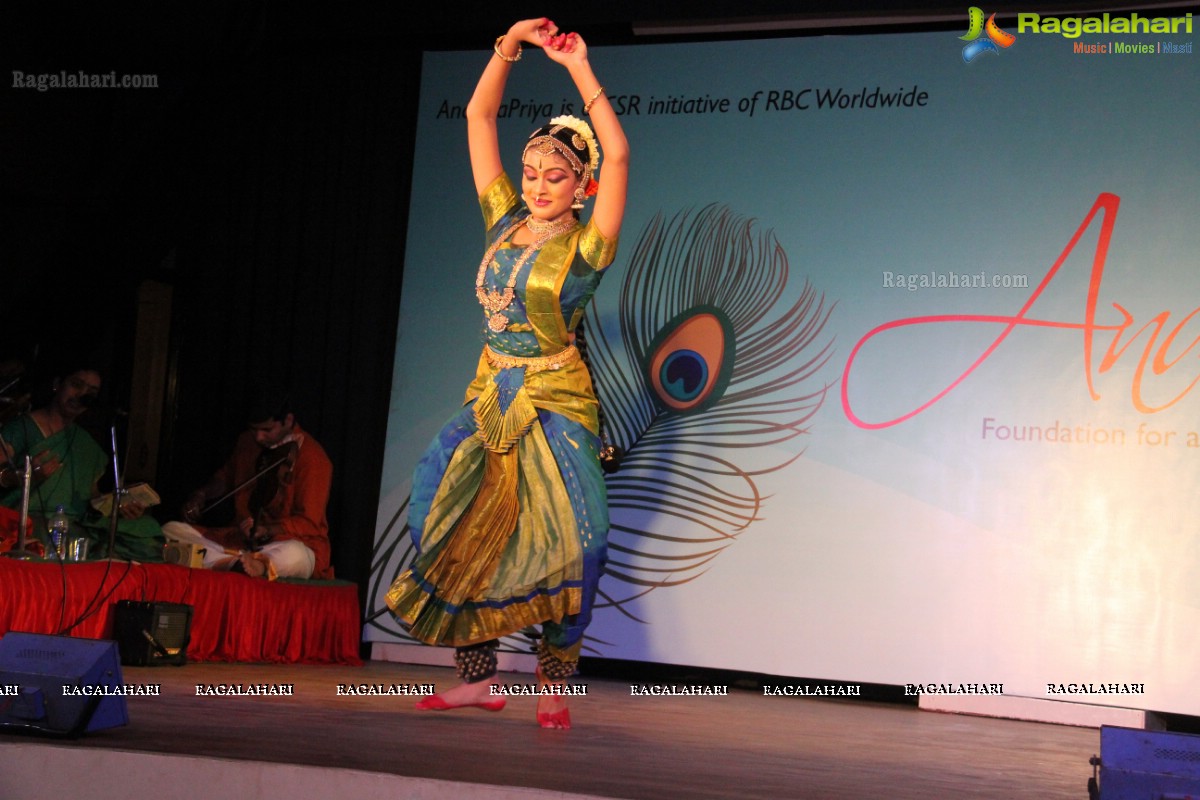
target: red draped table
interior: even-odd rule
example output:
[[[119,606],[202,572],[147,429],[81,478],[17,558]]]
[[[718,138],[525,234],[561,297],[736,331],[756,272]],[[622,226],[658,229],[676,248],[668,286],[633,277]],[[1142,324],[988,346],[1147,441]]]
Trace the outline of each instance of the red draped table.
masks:
[[[234,573],[216,572],[173,565],[118,562],[65,563],[25,562],[0,557],[0,635],[12,631],[65,635],[97,639],[113,639],[114,605],[121,600],[181,603],[194,607],[188,660],[359,665],[360,621],[356,585],[342,582],[271,582]]]

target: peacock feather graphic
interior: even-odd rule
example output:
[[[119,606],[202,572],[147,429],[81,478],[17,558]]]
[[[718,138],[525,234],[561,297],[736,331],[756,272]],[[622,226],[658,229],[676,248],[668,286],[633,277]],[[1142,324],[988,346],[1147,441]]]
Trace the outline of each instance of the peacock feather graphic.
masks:
[[[715,203],[693,213],[684,210],[667,221],[661,213],[648,222],[635,246],[619,296],[617,336],[610,338],[600,326],[588,327],[588,360],[604,413],[606,437],[625,453],[619,471],[606,477],[610,515],[609,560],[596,608],[613,607],[637,620],[631,602],[656,589],[679,585],[696,579],[757,520],[767,499],[760,491],[756,478],[792,464],[802,452],[753,469],[743,465],[749,449],[773,448],[768,452],[791,453],[778,446],[808,432],[807,425],[823,403],[830,385],[819,377],[834,351],[832,340],[822,334],[833,308],[806,280],[793,303],[782,302],[789,279],[788,258],[773,233]],[[593,304],[591,316],[604,311]]]
[[[582,342],[601,403],[605,438],[625,453],[619,471],[606,476],[610,512],[609,560],[595,609],[611,608],[639,622],[633,602],[653,591],[697,580],[716,558],[754,524],[768,499],[758,488],[758,477],[785,468],[803,454],[781,445],[806,434],[831,385],[820,377],[833,353],[833,340],[823,332],[834,307],[806,279],[792,302],[788,302],[789,260],[773,233],[717,203],[696,211],[684,210],[667,220],[661,212],[644,227],[635,246],[619,292],[615,327],[602,325],[606,311],[593,300]],[[416,556],[407,525],[407,498],[385,523],[373,555],[367,624],[405,640],[410,637],[394,622],[382,600],[388,585]],[[782,454],[772,463],[745,466],[750,451]],[[505,649],[528,650],[528,633],[504,639]],[[590,651],[606,643],[591,640]]]

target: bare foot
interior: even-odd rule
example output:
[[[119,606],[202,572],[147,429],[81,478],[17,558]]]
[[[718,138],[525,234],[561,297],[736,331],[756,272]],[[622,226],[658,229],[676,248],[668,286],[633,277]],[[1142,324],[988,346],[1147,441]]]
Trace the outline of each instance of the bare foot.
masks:
[[[420,710],[446,710],[465,707],[477,707],[492,711],[498,711],[504,708],[506,701],[503,696],[492,696],[490,687],[497,684],[495,678],[475,683],[462,683],[444,692],[422,698],[415,706]]]
[[[240,560],[242,570],[248,577],[262,577],[266,574],[267,570],[266,564],[260,559],[249,553],[245,553],[241,555]]]

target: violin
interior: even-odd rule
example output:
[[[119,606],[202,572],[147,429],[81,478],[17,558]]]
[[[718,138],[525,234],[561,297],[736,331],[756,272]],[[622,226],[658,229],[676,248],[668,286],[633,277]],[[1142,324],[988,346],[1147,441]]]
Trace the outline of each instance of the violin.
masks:
[[[273,534],[263,531],[263,515],[294,480],[294,468],[298,458],[302,437],[290,435],[274,446],[262,449],[256,458],[254,474],[197,512],[197,516],[202,516],[248,487],[252,487],[250,496],[247,500],[247,506],[250,513],[248,524],[241,525],[241,535],[245,537],[248,549],[257,550],[273,538]]]
[[[289,436],[273,447],[262,451],[256,461],[256,480],[248,500],[248,506],[254,525],[249,537],[251,546],[264,544],[271,539],[259,534],[265,512],[294,481],[294,468],[298,457],[300,444],[296,438]]]

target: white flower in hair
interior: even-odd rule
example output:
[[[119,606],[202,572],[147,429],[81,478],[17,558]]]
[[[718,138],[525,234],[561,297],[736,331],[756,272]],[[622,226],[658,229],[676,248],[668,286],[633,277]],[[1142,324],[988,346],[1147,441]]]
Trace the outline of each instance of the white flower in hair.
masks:
[[[572,130],[582,142],[576,144],[576,149],[582,149],[585,144],[589,154],[590,169],[594,172],[599,163],[599,147],[591,127],[585,120],[569,115],[561,115],[550,120],[550,126],[561,125]]]

